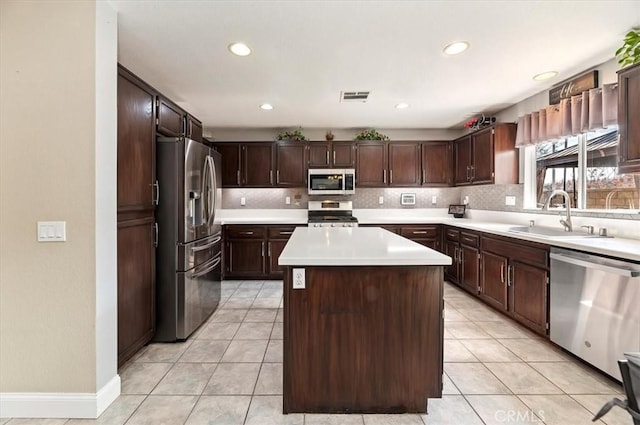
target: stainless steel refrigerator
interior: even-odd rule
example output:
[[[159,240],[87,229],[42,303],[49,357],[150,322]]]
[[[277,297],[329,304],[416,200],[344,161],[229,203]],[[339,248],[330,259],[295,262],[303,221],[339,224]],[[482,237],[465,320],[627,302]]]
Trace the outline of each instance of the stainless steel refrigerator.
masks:
[[[221,163],[220,155],[203,144],[186,138],[158,138],[156,153],[157,172],[159,184],[159,200],[156,212],[158,224],[156,315],[157,325],[154,340],[167,342],[186,339],[194,331],[214,312],[220,302],[221,268],[221,225],[217,213],[221,205]]]

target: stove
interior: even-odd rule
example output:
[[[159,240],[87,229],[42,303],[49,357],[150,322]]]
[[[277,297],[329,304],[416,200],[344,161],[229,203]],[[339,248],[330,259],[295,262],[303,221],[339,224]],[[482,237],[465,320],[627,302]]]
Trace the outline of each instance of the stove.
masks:
[[[358,227],[358,219],[352,215],[352,201],[309,201],[308,214],[308,227]]]

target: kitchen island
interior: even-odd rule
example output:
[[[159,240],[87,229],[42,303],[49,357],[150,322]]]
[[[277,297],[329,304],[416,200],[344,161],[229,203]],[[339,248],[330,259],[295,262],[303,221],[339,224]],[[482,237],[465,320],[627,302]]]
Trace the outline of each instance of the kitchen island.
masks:
[[[451,258],[381,228],[311,228],[299,227],[294,232],[279,259],[279,264],[285,266],[284,285],[283,413],[385,413],[426,412],[428,398],[442,397],[443,329],[443,266],[451,264]]]

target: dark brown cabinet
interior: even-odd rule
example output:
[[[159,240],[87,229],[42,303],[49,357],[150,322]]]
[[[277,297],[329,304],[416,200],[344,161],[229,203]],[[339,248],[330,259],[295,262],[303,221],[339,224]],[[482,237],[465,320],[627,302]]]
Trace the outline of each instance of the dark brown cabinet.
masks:
[[[460,233],[460,244],[458,256],[458,260],[460,265],[459,279],[459,283],[461,287],[474,294],[478,293],[480,273],[480,260],[479,239],[479,235],[473,234],[465,231]]]
[[[547,334],[548,324],[548,247],[522,241],[512,242],[503,238],[489,237],[484,237],[482,241],[482,271],[480,297],[489,304],[506,313],[529,328],[543,335]]]
[[[190,115],[186,115],[186,137],[199,142],[203,142],[203,130],[202,123],[194,117]]]
[[[452,265],[445,267],[445,276],[449,281],[458,285],[473,294],[477,294],[478,290],[480,273],[480,235],[467,230],[462,231],[451,227],[446,227],[444,235],[444,253],[452,258]]]
[[[241,144],[237,143],[215,143],[214,148],[221,154],[222,162],[221,169],[222,187],[241,187]]]
[[[278,265],[278,259],[295,228],[295,226],[271,226],[267,228],[268,240],[268,247],[267,254],[269,266],[267,272],[268,278],[275,279],[283,279],[284,266]]]
[[[298,142],[277,142],[275,146],[276,170],[275,185],[282,187],[305,187],[307,182],[307,165],[308,145]]]
[[[183,125],[185,113],[184,111],[172,102],[159,95],[156,101],[157,113],[157,132],[162,135],[170,137],[175,137],[183,135]]]
[[[118,73],[117,102],[118,125],[117,134],[117,224],[118,245],[117,249],[118,301],[118,364],[122,364],[131,357],[151,339],[155,331],[155,206],[157,195],[155,159],[156,115],[155,101],[156,95],[154,90],[125,69],[119,66]]]
[[[275,181],[274,158],[274,145],[270,142],[216,142],[213,147],[222,155],[222,187],[272,187]]]
[[[454,141],[454,179],[456,185],[469,185],[493,183],[498,184],[518,184],[518,153],[515,145],[516,125],[509,123],[504,123],[480,130],[465,136]]]
[[[352,142],[308,142],[309,152],[309,168],[354,168],[355,164],[355,144]]]
[[[281,279],[283,275],[283,269],[278,264],[278,259],[295,228],[293,225],[276,226],[226,225],[225,232],[224,278],[268,279]]]
[[[400,235],[434,250],[440,250],[440,225],[410,225],[412,226],[403,225],[399,230]]]
[[[447,226],[444,230],[443,244],[444,246],[443,253],[452,258],[452,264],[445,267],[444,273],[447,280],[458,285],[460,264],[459,261],[459,230]]]
[[[225,277],[241,277],[264,276],[267,270],[265,258],[266,232],[264,226],[238,226],[227,226],[225,234],[225,256],[224,261]]]
[[[451,142],[445,141],[434,141],[432,142],[425,142],[421,144],[422,164],[422,179],[421,181],[423,186],[433,187],[452,186],[452,181],[453,167],[452,154],[453,146]]]
[[[380,187],[387,186],[387,145],[383,142],[358,142],[356,146],[356,187]]]
[[[357,142],[356,149],[356,187],[380,187],[393,186],[406,187],[417,186],[421,184],[420,144],[416,142]]]
[[[640,64],[623,69],[618,72],[619,91],[618,118],[619,132],[620,136],[618,149],[619,155],[618,164],[620,173],[640,173]]]
[[[388,143],[388,162],[389,186],[409,187],[420,186],[421,182],[421,167],[420,144],[415,142],[399,143]]]

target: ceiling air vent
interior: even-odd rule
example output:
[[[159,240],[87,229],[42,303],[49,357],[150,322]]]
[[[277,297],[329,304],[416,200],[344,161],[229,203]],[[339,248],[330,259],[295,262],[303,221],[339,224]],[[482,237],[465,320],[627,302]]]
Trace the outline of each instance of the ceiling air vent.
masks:
[[[342,102],[367,102],[370,92],[371,91],[342,91],[340,97]]]

